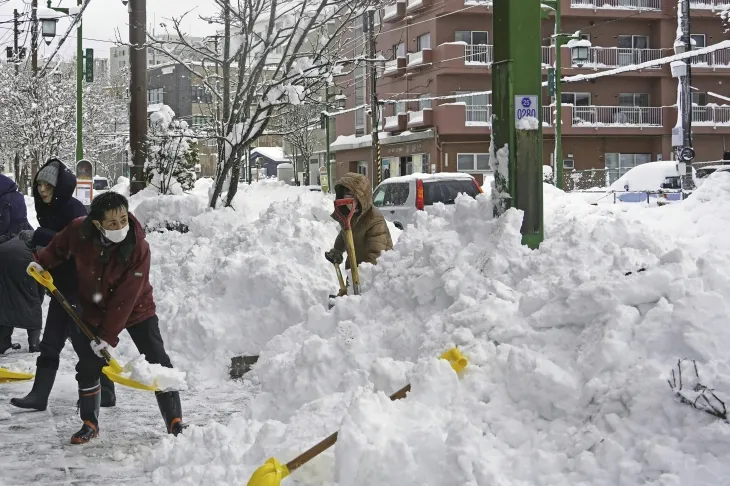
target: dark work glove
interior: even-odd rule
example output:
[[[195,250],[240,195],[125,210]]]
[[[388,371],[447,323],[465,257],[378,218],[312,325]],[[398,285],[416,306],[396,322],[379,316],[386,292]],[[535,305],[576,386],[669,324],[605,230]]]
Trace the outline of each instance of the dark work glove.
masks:
[[[325,253],[325,257],[330,263],[340,265],[343,261],[343,257],[342,253],[339,252],[333,248]]]

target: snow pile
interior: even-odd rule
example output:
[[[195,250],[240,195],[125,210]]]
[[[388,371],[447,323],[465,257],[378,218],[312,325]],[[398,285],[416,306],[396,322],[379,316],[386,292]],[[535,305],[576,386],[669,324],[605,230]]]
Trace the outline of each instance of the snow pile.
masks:
[[[225,426],[214,422],[142,453],[146,468],[159,484],[243,484],[270,455],[288,461],[339,428],[339,440],[335,448],[291,475],[296,484],[349,486],[382,485],[412,486],[571,484],[717,484],[730,473],[730,426],[676,401],[666,383],[668,373],[679,357],[697,358],[702,379],[727,398],[730,394],[730,334],[727,328],[730,294],[730,253],[724,245],[730,233],[730,175],[713,176],[684,203],[657,209],[620,210],[576,202],[554,188],[546,187],[546,240],[538,251],[529,251],[520,244],[521,213],[510,209],[500,220],[491,220],[492,205],[487,195],[475,200],[461,196],[453,207],[418,214],[417,224],[402,234],[395,250],[384,255],[377,267],[362,266],[363,296],[342,298],[331,312],[323,305],[301,306],[307,311],[302,323],[274,330],[249,378],[262,389],[250,405]],[[265,313],[252,309],[237,298],[238,319],[246,320],[245,330],[290,314],[292,304],[285,299],[276,306],[264,301]],[[250,271],[255,268],[246,258],[273,266],[284,256],[269,248],[256,250],[245,241],[248,253],[228,259]],[[471,363],[460,379],[437,355],[457,344]],[[273,210],[246,229],[265,242],[283,216]],[[285,281],[268,272],[255,281],[268,289],[267,278],[282,284],[278,291],[299,293],[298,275]],[[301,202],[290,209],[302,211],[287,221],[302,231],[317,223]],[[406,400],[391,403],[386,396],[410,381],[413,389]],[[193,327],[192,308],[178,311],[178,329]],[[180,267],[214,249],[212,245],[197,249]],[[215,244],[227,249],[234,237],[221,235]],[[204,296],[212,289],[205,276],[200,283]],[[241,279],[223,278],[227,285],[247,280],[244,274]],[[230,322],[218,324],[230,332]]]
[[[326,305],[329,294],[336,292],[338,286],[334,270],[322,254],[333,246],[339,227],[331,217],[332,196],[268,180],[241,187],[234,201],[234,208],[208,209],[205,198],[198,195],[176,196],[133,196],[134,213],[144,225],[157,227],[146,235],[152,251],[151,277],[162,333],[174,365],[188,372],[188,383],[193,384],[225,379],[233,356],[258,354],[268,341],[288,328],[306,319],[308,309],[315,304]],[[137,355],[130,341],[122,340],[122,355],[130,358]],[[166,230],[166,223],[176,221],[185,224],[185,232]],[[194,193],[205,194],[209,185],[209,180],[197,182]],[[399,231],[391,226],[391,232],[395,240]]]
[[[9,363],[3,362],[0,365],[0,367],[12,372],[17,373],[21,373],[34,374],[36,369],[36,365],[35,360],[25,360],[19,359]]]
[[[158,387],[161,391],[176,390],[187,390],[186,373],[175,369],[166,368],[158,364],[151,364],[146,361],[144,355],[140,355],[126,364],[123,369],[122,377],[130,379],[149,386]]]

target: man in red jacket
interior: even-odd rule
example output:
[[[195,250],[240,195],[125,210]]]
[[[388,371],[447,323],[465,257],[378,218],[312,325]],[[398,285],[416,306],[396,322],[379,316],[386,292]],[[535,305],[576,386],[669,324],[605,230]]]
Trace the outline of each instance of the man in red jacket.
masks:
[[[165,350],[159,327],[152,287],[149,282],[150,250],[140,223],[128,211],[128,202],[124,196],[111,191],[98,196],[92,201],[89,216],[76,219],[54,237],[50,244],[36,254],[36,261],[29,265],[51,270],[73,256],[78,275],[78,299],[84,320],[96,329],[100,344],[90,340],[77,328],[71,335],[73,346],[79,358],[76,377],[79,389],[79,408],[83,426],[72,438],[72,444],[82,444],[98,436],[99,426],[100,389],[99,374],[105,364],[100,352],[109,346],[116,347],[119,335],[125,328],[138,350],[150,363],[172,368],[171,362]],[[178,435],[183,429],[179,391],[156,392],[156,397],[169,434]]]

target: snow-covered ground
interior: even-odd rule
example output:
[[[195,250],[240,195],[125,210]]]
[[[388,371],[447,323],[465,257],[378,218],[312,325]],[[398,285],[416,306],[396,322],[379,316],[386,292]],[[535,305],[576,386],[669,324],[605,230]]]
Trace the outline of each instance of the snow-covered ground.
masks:
[[[326,296],[337,288],[334,271],[322,256],[336,235],[329,196],[268,181],[244,187],[231,210],[206,210],[207,181],[200,181],[193,196],[133,197],[134,212],[149,226],[162,227],[173,220],[189,226],[186,234],[162,230],[148,235],[153,255],[152,279],[163,333],[175,364],[189,374],[190,389],[182,395],[186,419],[192,426],[179,438],[163,436],[159,413],[150,394],[120,388],[117,409],[102,409],[102,438],[89,446],[68,446],[69,437],[77,427],[72,349],[65,349],[61,373],[46,413],[25,413],[0,407],[0,484],[109,484],[242,485],[269,456],[287,462],[339,428],[337,445],[281,482],[294,485],[372,486],[721,484],[730,474],[730,429],[727,424],[678,402],[665,381],[678,358],[697,358],[701,379],[722,397],[730,397],[730,339],[727,303],[730,298],[730,173],[711,175],[688,200],[670,206],[594,205],[545,185],[545,242],[534,252],[520,245],[520,212],[513,211],[494,221],[489,194],[435,210],[397,236],[396,249],[361,270],[363,295],[344,298],[329,312]],[[261,359],[240,383],[226,380],[231,355],[261,353]],[[470,362],[460,377],[436,356],[457,344]],[[28,390],[30,383],[0,385],[0,404]],[[413,389],[406,400],[391,403],[386,396],[410,382]],[[115,351],[125,363],[137,355],[127,338]],[[0,358],[0,365],[34,358],[24,353]]]

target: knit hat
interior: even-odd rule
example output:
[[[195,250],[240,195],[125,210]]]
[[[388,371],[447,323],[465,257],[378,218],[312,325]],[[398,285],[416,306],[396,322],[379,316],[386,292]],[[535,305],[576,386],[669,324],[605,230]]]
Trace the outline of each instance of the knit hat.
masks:
[[[59,169],[58,162],[55,161],[48,164],[39,171],[37,177],[37,181],[42,182],[46,182],[52,186],[56,187],[58,180]]]

